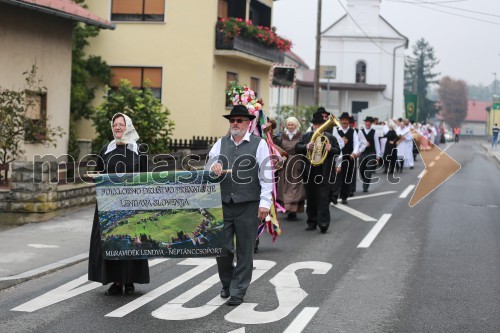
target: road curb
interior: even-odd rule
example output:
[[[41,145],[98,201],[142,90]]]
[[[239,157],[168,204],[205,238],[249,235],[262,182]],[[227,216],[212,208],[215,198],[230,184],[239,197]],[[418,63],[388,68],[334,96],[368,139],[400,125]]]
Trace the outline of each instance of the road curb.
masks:
[[[47,265],[25,272],[12,276],[0,278],[0,290],[8,288],[31,279],[36,278],[41,276],[55,271],[78,263],[84,261],[88,259],[88,252],[65,259],[61,260],[51,264]]]
[[[490,148],[489,143],[488,145],[484,144],[482,146],[488,154],[492,156],[499,164],[500,162],[500,153],[491,151]]]

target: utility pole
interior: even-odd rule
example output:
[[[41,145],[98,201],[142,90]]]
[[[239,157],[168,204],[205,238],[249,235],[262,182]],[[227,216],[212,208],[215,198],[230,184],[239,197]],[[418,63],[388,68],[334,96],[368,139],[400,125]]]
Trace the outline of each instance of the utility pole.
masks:
[[[495,75],[494,76],[494,80],[493,91],[493,95],[496,95],[496,91],[497,89],[496,90],[497,83],[496,76],[496,72],[495,72],[491,74]]]
[[[314,88],[314,101],[315,105],[319,105],[320,101],[320,92],[319,94],[320,86],[319,82],[320,70],[320,55],[321,41],[320,37],[321,31],[321,24],[322,0],[318,0],[317,26],[316,43],[316,50],[315,65]]]

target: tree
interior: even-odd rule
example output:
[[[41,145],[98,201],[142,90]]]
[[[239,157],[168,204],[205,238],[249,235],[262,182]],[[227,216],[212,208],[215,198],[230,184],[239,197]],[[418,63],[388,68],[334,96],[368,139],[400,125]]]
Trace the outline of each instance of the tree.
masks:
[[[142,90],[133,88],[132,84],[127,80],[121,80],[117,90],[105,87],[107,97],[97,109],[92,118],[97,132],[97,136],[93,143],[93,150],[97,152],[100,148],[113,139],[110,122],[114,114],[119,113],[126,113],[132,120],[135,128],[140,137],[140,141],[148,145],[150,154],[164,153],[168,152],[168,142],[171,138],[174,127],[173,121],[167,118],[170,114],[169,110],[161,104],[160,100],[154,97],[152,90],[148,87],[149,83],[145,82],[146,87]]]
[[[81,119],[90,119],[95,111],[91,104],[95,96],[96,84],[108,84],[111,77],[111,72],[109,66],[103,61],[101,57],[91,55],[87,57],[84,50],[89,43],[88,39],[97,36],[101,30],[97,27],[76,22],[73,23],[72,42],[72,70],[71,85],[70,126],[68,154],[77,159],[79,154],[79,150],[77,142],[75,123]],[[85,0],[76,0],[77,3],[83,4]],[[93,82],[94,86],[90,83]]]
[[[37,66],[33,65],[31,69],[23,73],[25,77],[25,87],[21,89],[15,90],[0,88],[0,163],[6,164],[16,160],[24,156],[25,151],[22,143],[51,144],[56,148],[56,136],[61,138],[64,133],[63,128],[50,126],[46,119],[32,119],[27,116],[27,111],[31,108],[41,107],[36,102],[36,96],[43,96],[46,92],[46,88],[41,86],[41,81],[37,77]]]
[[[468,100],[467,99],[467,87],[465,82],[461,80],[454,80],[447,76],[442,78],[439,84],[438,92],[441,104],[441,113],[444,119],[444,121],[452,127],[460,127],[467,115]]]
[[[434,73],[433,68],[440,62],[435,57],[433,47],[428,44],[429,43],[422,38],[420,38],[413,47],[413,57],[411,56],[407,57],[405,64],[405,91],[418,95],[418,107],[417,111],[418,121],[422,121],[425,122],[428,117],[433,116],[435,111],[434,104],[435,102],[428,99],[427,94],[430,83],[431,84],[437,83],[436,77],[440,75],[440,73]]]

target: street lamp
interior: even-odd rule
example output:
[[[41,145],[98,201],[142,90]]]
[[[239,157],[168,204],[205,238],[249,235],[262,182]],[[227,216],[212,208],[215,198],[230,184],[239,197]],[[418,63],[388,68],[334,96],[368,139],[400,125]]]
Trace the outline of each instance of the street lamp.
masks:
[[[493,91],[493,95],[496,95],[496,72],[491,73],[494,75],[494,82]]]

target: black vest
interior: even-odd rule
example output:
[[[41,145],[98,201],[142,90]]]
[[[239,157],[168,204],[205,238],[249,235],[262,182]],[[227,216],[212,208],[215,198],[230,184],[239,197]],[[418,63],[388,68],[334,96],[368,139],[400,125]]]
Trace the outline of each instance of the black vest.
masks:
[[[375,131],[373,128],[367,135],[364,128],[362,131],[368,143],[369,141],[370,145],[371,146],[367,146],[364,151],[363,154],[367,155],[376,153],[375,144]]]
[[[343,155],[349,155],[353,152],[354,144],[353,145],[354,130],[350,127],[346,134],[345,134],[341,128],[337,131],[341,138],[342,138],[346,137],[348,141],[342,149],[342,151],[341,149]]]
[[[222,165],[224,170],[231,169],[231,173],[226,174],[221,183],[221,198],[224,203],[229,203],[231,200],[236,203],[254,201],[260,201],[260,196],[261,188],[258,176],[259,174],[259,166],[256,160],[256,155],[257,149],[262,139],[254,135],[250,135],[250,141],[242,141],[237,147],[229,136],[221,137],[221,148],[219,157],[219,161]]]

